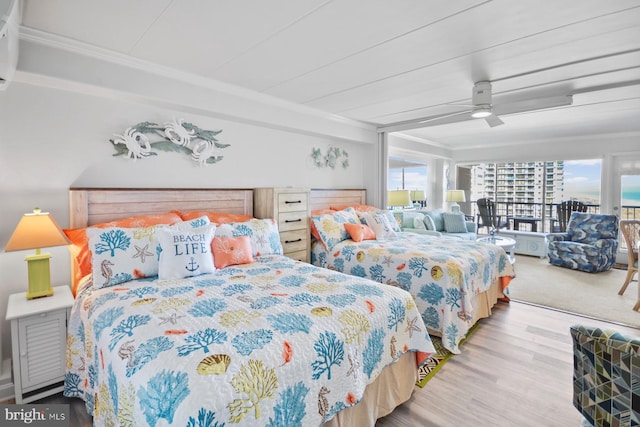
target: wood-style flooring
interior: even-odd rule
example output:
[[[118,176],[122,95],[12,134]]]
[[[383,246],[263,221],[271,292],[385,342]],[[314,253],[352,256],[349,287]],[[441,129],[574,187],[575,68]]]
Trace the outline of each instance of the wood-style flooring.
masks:
[[[423,389],[417,387],[411,399],[386,417],[378,420],[376,427],[476,426],[480,427],[519,426],[554,427],[579,426],[582,418],[572,404],[572,345],[568,328],[573,324],[585,324],[611,328],[634,335],[640,335],[640,330],[590,319],[518,302],[498,303],[491,317],[480,321],[480,325],[475,332],[462,346],[462,353],[451,358]],[[71,410],[71,427],[83,427],[92,425],[80,399],[69,399],[56,395],[36,403],[69,403]]]

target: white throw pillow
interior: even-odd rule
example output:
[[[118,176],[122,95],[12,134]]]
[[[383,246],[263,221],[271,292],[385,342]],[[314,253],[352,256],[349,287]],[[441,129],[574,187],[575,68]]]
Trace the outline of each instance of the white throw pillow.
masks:
[[[395,237],[396,237],[396,233],[393,229],[386,214],[381,212],[365,212],[364,217],[367,225],[373,229],[376,236],[376,240],[380,240],[380,241]]]
[[[418,229],[425,230],[427,229],[425,225],[424,220],[425,216],[421,214],[416,215],[416,216],[413,221],[413,228]]]
[[[211,245],[216,229],[216,225],[211,223],[201,227],[193,228],[183,226],[173,227],[159,227],[156,232],[158,241],[161,247],[158,274],[158,278],[162,280],[179,279],[213,272],[215,268]]]

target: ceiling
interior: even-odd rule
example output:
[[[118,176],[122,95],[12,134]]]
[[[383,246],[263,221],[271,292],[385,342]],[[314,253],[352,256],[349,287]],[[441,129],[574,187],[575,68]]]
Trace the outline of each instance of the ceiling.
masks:
[[[111,0],[107,2],[88,2],[84,0],[23,0],[22,26],[80,41],[148,61],[214,79],[413,136],[453,150],[475,147],[549,140],[573,141],[584,136],[621,134],[640,135],[640,0],[578,0],[494,1],[460,0],[446,2],[434,0],[255,0],[233,1],[182,0]],[[505,124],[491,128],[483,119],[470,119],[467,113],[446,118],[453,123],[428,119],[469,110],[473,85],[478,81],[492,81],[494,110]],[[540,106],[540,98],[570,96],[571,105],[515,114],[515,102]]]

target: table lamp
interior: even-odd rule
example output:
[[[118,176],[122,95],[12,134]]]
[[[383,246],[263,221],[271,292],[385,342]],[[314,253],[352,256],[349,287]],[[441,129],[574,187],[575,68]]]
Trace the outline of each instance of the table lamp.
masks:
[[[40,248],[67,245],[71,243],[50,214],[46,212],[41,212],[39,208],[35,208],[33,213],[24,214],[5,247],[5,252],[32,249],[36,250],[35,254],[26,256],[29,281],[28,286],[27,299],[49,296],[53,294],[53,289],[50,282],[50,254],[40,252]]]
[[[388,206],[395,207],[403,207],[412,205],[409,190],[389,190],[388,193]]]
[[[466,202],[465,194],[464,190],[448,190],[446,194],[446,202],[451,202],[451,212],[460,212],[460,207],[457,202]]]
[[[424,207],[423,203],[426,199],[426,195],[425,191],[421,190],[414,190],[410,192],[410,197],[414,204],[414,207],[417,208]]]

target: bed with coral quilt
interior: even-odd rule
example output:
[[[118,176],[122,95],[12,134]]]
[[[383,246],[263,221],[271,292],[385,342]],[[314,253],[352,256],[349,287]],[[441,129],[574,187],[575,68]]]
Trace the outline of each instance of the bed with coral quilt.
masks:
[[[311,258],[312,264],[398,287],[408,291],[414,298],[425,324],[431,332],[442,336],[443,345],[454,354],[460,353],[458,345],[477,319],[474,296],[490,291],[497,283],[501,291],[505,291],[509,279],[514,276],[513,266],[504,250],[495,245],[394,231],[383,239],[376,240],[376,235],[355,241],[344,230],[344,225],[350,221],[361,226],[357,215],[347,210],[327,213],[313,218],[320,228],[324,221],[324,233],[339,237],[325,238],[326,246],[319,240],[313,241]]]
[[[127,220],[128,227],[97,226],[65,231],[86,234],[91,255],[91,272],[80,281],[68,325],[67,364],[64,395],[83,399],[95,425],[165,425],[188,426],[204,425],[299,426],[345,425],[345,414],[372,412],[385,415],[412,393],[416,370],[435,350],[412,296],[403,290],[283,257],[274,220],[253,219],[216,225],[203,216],[173,223],[139,227]],[[372,411],[370,405],[380,406],[377,385],[383,376],[382,390],[394,390],[393,382],[408,382],[400,396],[393,398],[386,409]]]

